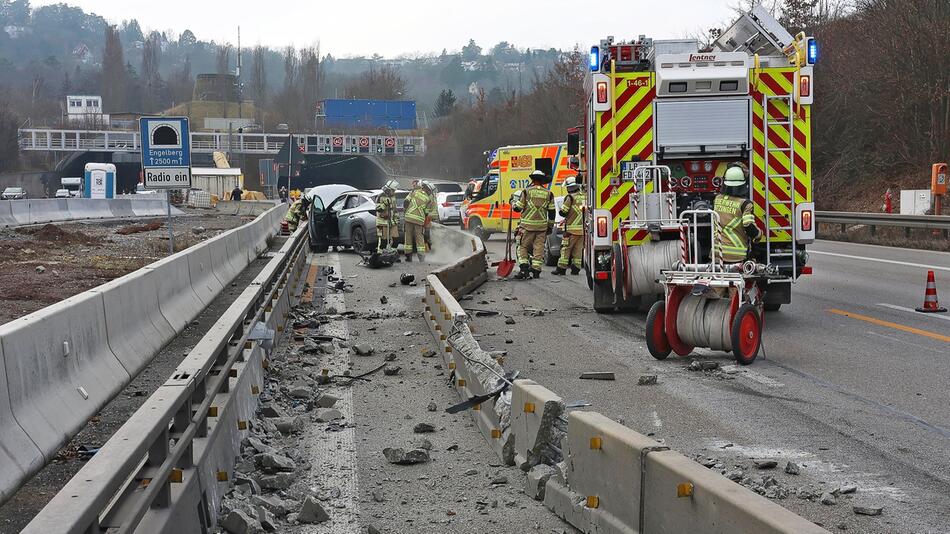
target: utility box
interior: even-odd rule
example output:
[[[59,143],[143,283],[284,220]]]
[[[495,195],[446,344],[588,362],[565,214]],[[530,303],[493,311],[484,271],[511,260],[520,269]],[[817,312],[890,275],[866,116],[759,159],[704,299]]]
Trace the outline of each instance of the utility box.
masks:
[[[901,190],[900,195],[900,215],[923,215],[932,208],[932,195],[930,190]]]
[[[87,163],[84,168],[83,191],[82,198],[109,199],[115,198],[116,192],[116,168],[114,164],[92,163]]]

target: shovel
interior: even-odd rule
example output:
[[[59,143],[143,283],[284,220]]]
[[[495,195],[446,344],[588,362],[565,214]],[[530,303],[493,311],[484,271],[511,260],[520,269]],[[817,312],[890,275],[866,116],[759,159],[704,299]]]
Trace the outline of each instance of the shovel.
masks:
[[[505,258],[497,265],[497,273],[499,277],[506,278],[511,274],[517,261],[511,258],[512,217],[512,210],[510,202],[509,204],[508,225],[506,239],[506,249]]]

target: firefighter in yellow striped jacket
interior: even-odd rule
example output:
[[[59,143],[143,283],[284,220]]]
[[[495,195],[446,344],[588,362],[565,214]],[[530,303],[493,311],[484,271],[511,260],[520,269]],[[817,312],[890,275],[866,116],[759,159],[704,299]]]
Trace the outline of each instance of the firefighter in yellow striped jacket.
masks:
[[[564,231],[561,244],[560,255],[557,266],[552,274],[559,275],[566,275],[566,268],[570,265],[572,275],[579,274],[582,264],[582,258],[584,243],[584,221],[585,197],[580,185],[575,177],[570,177],[565,180],[565,186],[568,192],[559,211],[564,219]]]
[[[716,196],[714,202],[714,209],[719,217],[719,230],[717,247],[724,262],[729,263],[739,263],[748,259],[751,251],[751,244],[761,238],[761,232],[755,222],[754,206],[749,197],[748,172],[745,167],[740,164],[733,164],[726,171],[723,192]]]
[[[517,252],[517,260],[521,271],[515,276],[516,279],[539,278],[541,272],[546,237],[553,226],[555,205],[552,192],[545,186],[551,182],[551,178],[545,175],[544,171],[536,170],[529,175],[533,184],[524,190],[516,203],[512,204],[512,209],[520,215],[519,227],[523,229],[521,240]]]
[[[411,262],[413,252],[418,253],[419,261],[424,261],[427,250],[424,235],[424,228],[427,217],[431,209],[431,198],[420,180],[413,180],[411,191],[404,201],[404,217],[405,221],[403,249],[407,262]]]

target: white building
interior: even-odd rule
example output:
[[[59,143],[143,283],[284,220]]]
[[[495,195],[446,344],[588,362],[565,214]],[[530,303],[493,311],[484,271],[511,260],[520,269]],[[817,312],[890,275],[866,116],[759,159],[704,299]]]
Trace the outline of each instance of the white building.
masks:
[[[91,123],[107,125],[109,122],[109,116],[102,113],[102,100],[101,96],[95,95],[70,95],[66,97],[66,110],[68,123]]]

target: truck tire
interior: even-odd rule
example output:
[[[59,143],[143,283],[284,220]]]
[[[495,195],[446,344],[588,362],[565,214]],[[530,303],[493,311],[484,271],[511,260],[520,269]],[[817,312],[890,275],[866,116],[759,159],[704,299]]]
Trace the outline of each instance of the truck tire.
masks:
[[[646,342],[648,350],[653,357],[658,360],[663,360],[667,358],[671,352],[672,348],[666,336],[665,327],[665,301],[657,301],[651,306],[646,319]]]
[[[483,241],[489,240],[490,233],[486,232],[479,218],[471,218],[469,221],[469,226],[468,231],[472,234]]]
[[[611,313],[616,309],[616,305],[614,301],[614,293],[608,280],[604,282],[596,282],[593,284],[594,308],[595,312],[600,313]]]

